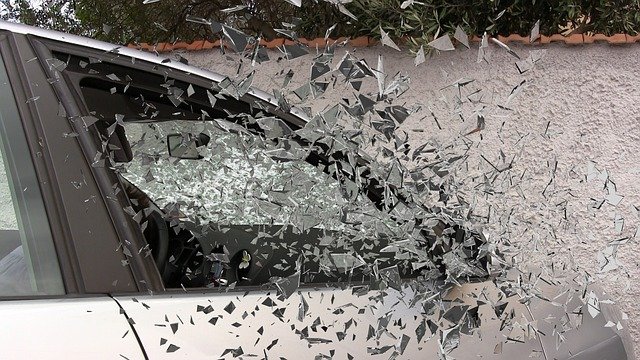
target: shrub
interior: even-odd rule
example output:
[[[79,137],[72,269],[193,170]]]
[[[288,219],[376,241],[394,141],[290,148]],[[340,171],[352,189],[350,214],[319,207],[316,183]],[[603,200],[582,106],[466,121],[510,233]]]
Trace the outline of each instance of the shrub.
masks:
[[[100,0],[44,0],[44,6],[36,11],[28,0],[0,0],[0,13],[2,18],[78,33],[118,43],[189,40],[211,38],[211,29],[207,25],[186,21],[189,16],[203,18],[230,25],[251,35],[261,35],[267,39],[283,36],[274,29],[284,28],[295,32],[298,36],[311,38],[324,36],[327,29],[336,23],[332,36],[380,36],[380,28],[394,37],[409,37],[420,43],[431,40],[436,33],[452,32],[459,24],[467,33],[481,35],[486,32],[492,35],[528,34],[534,23],[539,20],[541,34],[572,33],[623,33],[636,34],[640,28],[640,2],[629,0],[612,1],[564,0],[494,0],[490,1],[442,0],[352,0],[343,4],[341,9],[335,4],[343,0],[302,0],[302,6],[298,7],[284,0],[226,0],[204,1],[164,0],[145,4],[141,1],[121,0],[104,1]],[[242,6],[238,11],[228,11],[237,6]],[[344,13],[353,13],[354,19]]]

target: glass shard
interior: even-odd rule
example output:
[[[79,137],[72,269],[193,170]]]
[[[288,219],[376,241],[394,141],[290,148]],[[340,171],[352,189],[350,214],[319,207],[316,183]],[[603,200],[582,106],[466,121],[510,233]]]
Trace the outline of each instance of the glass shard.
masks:
[[[383,46],[387,46],[392,48],[398,51],[402,51],[400,49],[390,37],[387,32],[385,32],[380,26],[379,31],[380,29],[381,38],[381,42]]]
[[[462,28],[458,25],[454,34],[454,38],[459,42],[465,46],[466,48],[470,48],[468,35],[465,32]]]
[[[450,51],[455,50],[455,48],[448,34],[446,34],[436,39],[435,39],[427,44],[429,46],[440,51]]]
[[[425,57],[424,48],[422,45],[416,54],[416,56],[414,60],[414,65],[417,66],[425,62]]]
[[[530,37],[529,42],[532,43],[537,40],[540,36],[540,32],[539,34],[540,28],[540,20],[537,20],[532,28],[530,32]]]

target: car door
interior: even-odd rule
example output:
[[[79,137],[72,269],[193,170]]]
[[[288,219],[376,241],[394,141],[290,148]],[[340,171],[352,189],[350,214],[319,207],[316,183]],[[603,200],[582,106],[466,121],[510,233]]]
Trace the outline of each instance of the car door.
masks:
[[[113,226],[91,171],[75,135],[76,131],[65,115],[65,106],[59,102],[43,69],[49,63],[36,55],[25,36],[0,30],[0,319],[0,357],[4,359],[115,358],[137,359],[145,357],[125,313],[115,300],[107,294],[112,290],[139,291],[129,266],[120,263],[127,258],[118,250],[119,239],[113,230]]]
[[[294,269],[295,257],[288,250],[295,252],[319,240],[318,228],[299,231],[283,225],[267,203],[219,195],[220,202],[207,203],[208,215],[227,214],[229,209],[259,204],[272,213],[274,223],[242,215],[224,226],[181,229],[180,220],[191,205],[184,198],[172,204],[187,204],[182,209],[160,204],[174,195],[171,183],[194,198],[206,193],[230,191],[236,195],[246,193],[248,181],[269,184],[280,175],[293,176],[283,167],[245,167],[241,158],[222,157],[218,170],[200,168],[196,162],[201,157],[211,160],[211,154],[200,155],[196,139],[207,130],[218,154],[241,153],[247,143],[229,138],[228,134],[246,134],[249,143],[258,144],[243,129],[224,121],[199,121],[209,116],[234,118],[238,112],[278,112],[260,103],[253,104],[221,94],[217,79],[234,88],[229,79],[189,75],[197,69],[163,66],[170,61],[137,55],[99,43],[90,43],[85,47],[42,40],[51,57],[65,64],[61,76],[77,104],[79,115],[92,116],[103,124],[99,145],[112,150],[112,166],[123,179],[113,187],[123,189],[125,180],[143,188],[157,207],[162,208],[175,239],[186,233],[207,232],[210,242],[191,249],[202,265],[204,255],[225,258],[234,281],[221,282],[210,269],[176,278],[161,270],[164,286],[149,285],[149,292],[113,294],[128,316],[149,358],[231,358],[235,357],[330,358],[408,358],[437,357],[439,353],[470,360],[480,354],[488,358],[514,358],[518,354],[540,356],[542,349],[536,333],[521,327],[511,329],[508,340],[501,333],[504,314],[516,314],[527,320],[526,308],[516,302],[505,304],[503,314],[495,315],[492,306],[491,284],[480,283],[459,288],[443,301],[439,300],[435,283],[425,280],[419,288],[403,282],[396,267],[378,269],[380,281],[374,284],[347,279],[301,281],[301,274]],[[303,191],[318,184],[302,180],[325,179],[330,188],[335,180],[307,164],[304,171],[295,171],[297,183],[287,183]],[[350,270],[358,263],[356,257],[344,252],[328,255],[334,267]],[[144,218],[150,211],[133,209],[139,202],[120,202],[144,228],[150,225]],[[169,155],[170,141],[178,137],[178,147],[186,141],[188,157],[178,159]],[[323,197],[324,187],[318,187],[315,195],[330,206],[333,199]],[[252,248],[256,235],[275,239]],[[178,185],[164,173],[188,181]],[[479,317],[482,321],[482,331],[472,331]],[[277,121],[265,125],[278,133]],[[153,263],[151,257],[140,255],[142,262]],[[187,236],[183,251],[194,240]],[[149,153],[144,146],[161,146]],[[126,142],[117,132],[125,128]],[[471,295],[486,292],[481,300]],[[198,280],[198,276],[205,274],[207,283]],[[261,159],[266,156],[258,152],[251,154]],[[194,103],[185,103],[184,98],[194,98]],[[465,318],[468,325],[454,324]],[[461,335],[468,339],[459,347]],[[168,264],[176,265],[177,254]],[[312,202],[308,195],[300,201]],[[223,247],[218,244],[223,236],[225,240]],[[333,217],[340,211],[329,211]],[[289,216],[301,215],[290,211]]]

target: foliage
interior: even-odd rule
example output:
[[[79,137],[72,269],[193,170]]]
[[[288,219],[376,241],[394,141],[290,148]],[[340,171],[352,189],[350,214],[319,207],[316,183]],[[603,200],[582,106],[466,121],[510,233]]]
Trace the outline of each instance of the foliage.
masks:
[[[527,35],[535,22],[540,19],[540,30],[542,34],[595,32],[609,34],[622,32],[636,34],[640,29],[640,2],[633,0],[608,1],[604,0],[491,0],[478,1],[456,0],[342,0],[345,9],[352,13],[358,20],[352,19],[336,6],[337,0],[302,0],[302,6],[298,7],[284,0],[172,0],[148,1],[148,5],[141,0],[43,0],[43,7],[34,7],[29,0],[0,0],[0,13],[2,18],[70,32],[83,34],[117,43],[170,41],[212,38],[212,31],[208,25],[186,20],[189,16],[212,20],[232,26],[251,35],[261,35],[267,39],[283,36],[276,30],[280,28],[294,29],[299,36],[308,37],[324,36],[327,29],[336,23],[332,36],[380,36],[380,27],[393,37],[409,37],[422,42],[431,40],[436,33],[452,32],[459,24],[469,33],[480,35],[484,33],[505,35],[515,33]],[[240,5],[241,9],[234,11],[227,10]]]
[[[18,21],[22,23],[73,33],[83,33],[83,29],[82,25],[74,15],[74,11],[73,4],[68,0],[42,0],[38,6],[34,6],[33,1],[27,0],[0,0],[0,19]]]
[[[540,30],[541,34],[572,33],[603,33],[608,35],[616,33],[636,34],[640,29],[640,3],[632,0],[609,1],[577,0],[502,0],[487,1],[447,0],[354,0],[346,7],[358,18],[340,34],[349,36],[380,34],[380,26],[386,32],[395,37],[407,36],[429,40],[437,33],[453,32],[459,24],[467,33],[482,35],[485,31],[491,35],[506,35],[513,34],[528,35],[535,22],[540,20]],[[318,24],[314,17],[302,22],[301,27],[313,35],[322,34],[322,28],[314,28],[312,24]]]
[[[120,0],[107,1],[99,0],[78,0],[76,6],[76,14],[83,24],[91,24],[96,30],[95,37],[105,40],[123,43],[139,41],[144,42],[188,40],[210,38],[212,33],[209,26],[186,20],[188,16],[201,18],[226,24],[252,35],[266,34],[267,37],[276,37],[274,30],[278,25],[270,26],[266,24],[277,24],[292,18],[295,9],[292,5],[288,5],[282,0],[253,0],[244,2],[240,0],[214,0],[202,1],[164,0],[144,5],[142,1]],[[245,5],[243,9],[231,12],[222,11],[239,5]]]

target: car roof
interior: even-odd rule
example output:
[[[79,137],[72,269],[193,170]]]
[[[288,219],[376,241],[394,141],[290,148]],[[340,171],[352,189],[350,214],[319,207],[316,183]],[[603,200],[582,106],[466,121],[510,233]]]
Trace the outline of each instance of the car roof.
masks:
[[[162,56],[158,54],[127,47],[85,37],[13,22],[3,21],[0,20],[0,31],[3,30],[18,34],[29,35],[60,42],[93,49],[109,53],[116,54],[159,65],[205,78],[218,83],[227,78],[227,76],[208,70],[193,66]],[[251,87],[248,94],[277,106],[277,101],[275,97],[261,90]],[[290,113],[307,123],[309,118],[306,113],[300,109],[292,107]]]

